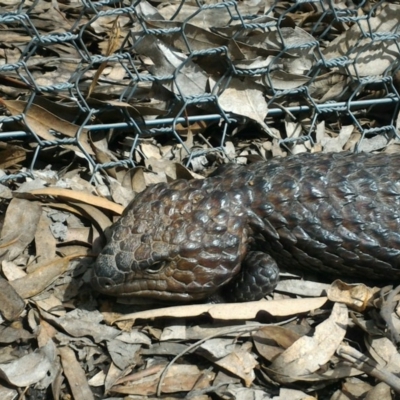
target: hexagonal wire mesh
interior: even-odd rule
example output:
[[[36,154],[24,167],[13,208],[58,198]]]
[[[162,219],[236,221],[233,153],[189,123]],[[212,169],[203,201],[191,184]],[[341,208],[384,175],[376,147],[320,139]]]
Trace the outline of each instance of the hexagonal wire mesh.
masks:
[[[345,4],[331,0],[301,1],[183,1],[72,0],[68,2],[0,0],[0,26],[2,30],[0,77],[1,103],[3,107],[1,142],[24,145],[30,162],[26,169],[7,169],[7,160],[3,158],[1,182],[32,175],[41,154],[56,147],[73,152],[88,162],[91,172],[118,166],[133,167],[141,154],[140,143],[147,138],[161,135],[171,137],[185,154],[184,161],[188,166],[198,157],[215,151],[230,160],[226,145],[227,135],[248,126],[269,137],[270,141],[291,150],[298,143],[315,144],[321,122],[338,135],[342,125],[351,125],[358,135],[353,149],[363,151],[363,141],[376,137],[383,140],[375,147],[383,147],[397,138],[398,91],[400,2],[349,1]],[[190,145],[185,135],[196,123],[214,133],[212,143],[203,137],[206,146]],[[94,145],[98,137],[105,138],[114,151],[111,156]],[[295,128],[288,130],[288,124],[295,124]]]

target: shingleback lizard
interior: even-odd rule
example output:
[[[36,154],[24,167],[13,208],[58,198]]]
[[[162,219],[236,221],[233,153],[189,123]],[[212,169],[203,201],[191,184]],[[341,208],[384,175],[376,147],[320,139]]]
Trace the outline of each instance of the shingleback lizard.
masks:
[[[213,176],[203,180],[178,180],[170,184],[164,183],[153,185],[138,195],[127,207],[122,216],[110,229],[111,237],[96,261],[92,283],[98,291],[111,295],[148,297],[172,301],[189,301],[205,299],[220,290],[228,300],[242,301],[259,299],[272,290],[277,282],[280,266],[296,270],[311,270],[333,277],[358,277],[390,282],[400,281],[400,154],[353,154],[347,153],[327,154],[320,153],[298,155],[245,165],[229,164],[219,168]]]

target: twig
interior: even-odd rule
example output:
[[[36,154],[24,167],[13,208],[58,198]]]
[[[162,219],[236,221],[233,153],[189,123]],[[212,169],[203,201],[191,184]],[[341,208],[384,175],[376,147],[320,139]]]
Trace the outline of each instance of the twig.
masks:
[[[340,345],[336,352],[339,356],[353,364],[356,368],[381,381],[389,385],[392,389],[398,393],[400,393],[400,379],[389,371],[384,368],[378,364],[373,360],[352,347],[348,345]]]

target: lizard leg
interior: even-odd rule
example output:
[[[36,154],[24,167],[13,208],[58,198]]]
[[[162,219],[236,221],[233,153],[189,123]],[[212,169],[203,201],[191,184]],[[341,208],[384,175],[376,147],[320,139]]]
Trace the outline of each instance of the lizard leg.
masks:
[[[240,302],[249,301],[255,301],[260,299],[274,290],[279,280],[279,269],[274,259],[267,254],[260,251],[250,251],[247,254],[242,264],[241,272],[223,289],[222,294],[228,301]]]

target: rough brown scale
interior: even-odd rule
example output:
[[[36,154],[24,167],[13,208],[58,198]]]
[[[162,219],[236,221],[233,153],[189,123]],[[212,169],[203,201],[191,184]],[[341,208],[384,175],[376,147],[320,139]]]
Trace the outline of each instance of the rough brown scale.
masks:
[[[238,275],[247,253],[251,247],[272,257],[280,267],[306,270],[307,268],[333,277],[360,277],[391,282],[400,281],[400,154],[304,154],[245,166],[231,164],[218,169],[217,175],[204,180],[179,180],[171,184],[156,184],[140,194],[127,207],[121,219],[111,227],[111,238],[95,263],[93,287],[109,295],[143,296],[171,300],[189,301],[207,298]],[[264,272],[269,269],[259,286],[265,285],[261,291],[271,290],[276,280],[273,260],[263,259],[257,251],[247,264],[260,264]],[[266,293],[257,293],[257,271],[248,272],[255,280],[243,288],[241,278],[236,277],[236,291],[251,292],[238,300],[258,298]]]

